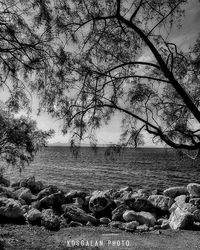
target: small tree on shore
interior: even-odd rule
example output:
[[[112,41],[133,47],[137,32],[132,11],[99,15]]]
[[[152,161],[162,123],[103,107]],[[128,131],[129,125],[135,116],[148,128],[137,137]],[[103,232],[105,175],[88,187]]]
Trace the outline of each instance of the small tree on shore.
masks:
[[[43,131],[38,129],[34,120],[29,119],[25,117],[16,118],[11,114],[3,109],[0,109],[0,156],[1,160],[5,161],[9,164],[16,166],[21,170],[25,164],[29,164],[33,160],[35,155],[41,147],[47,146],[47,141],[53,134],[52,130],[47,131]]]

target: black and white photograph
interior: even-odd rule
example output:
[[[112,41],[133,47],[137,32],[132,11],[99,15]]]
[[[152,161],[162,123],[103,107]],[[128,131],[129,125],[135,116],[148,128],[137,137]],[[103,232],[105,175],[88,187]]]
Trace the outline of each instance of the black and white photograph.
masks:
[[[0,250],[179,250],[200,250],[200,0],[0,0]]]

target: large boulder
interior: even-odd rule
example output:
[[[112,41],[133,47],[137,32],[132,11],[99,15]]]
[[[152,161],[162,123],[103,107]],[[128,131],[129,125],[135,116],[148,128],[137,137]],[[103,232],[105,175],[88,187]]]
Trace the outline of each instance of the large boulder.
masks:
[[[125,211],[129,209],[127,205],[123,204],[122,204],[116,208],[112,211],[112,221],[122,221],[123,219],[123,215]]]
[[[177,197],[178,196],[183,195],[187,195],[188,193],[187,188],[184,186],[178,186],[174,187],[171,187],[163,191],[163,193],[164,195],[169,197],[173,199]]]
[[[150,195],[148,199],[153,205],[154,206],[157,208],[158,208],[162,211],[168,212],[170,208],[173,203],[173,200],[169,197],[167,197],[163,195]]]
[[[89,210],[94,213],[95,216],[99,218],[104,217],[102,216],[106,217],[105,216],[110,218],[114,202],[107,196],[105,192],[98,191],[94,193],[93,194],[90,199],[89,204]]]
[[[145,198],[141,198],[140,197],[136,198],[132,198],[125,201],[125,204],[130,208],[128,209],[133,210],[137,212],[144,211],[151,212],[155,212],[156,208],[155,207],[150,201]]]
[[[41,216],[41,225],[50,230],[54,230],[55,231],[59,230],[60,226],[60,221],[58,216],[56,215],[55,214],[53,210],[51,209],[45,209],[47,210],[43,210]]]
[[[19,201],[10,198],[6,198],[2,197],[1,199],[0,197],[0,219],[1,223],[2,221],[6,223],[7,222],[11,222],[24,223],[25,219],[24,215],[24,211]]]
[[[13,199],[17,199],[17,195],[15,193],[12,188],[8,187],[6,187],[0,186],[0,193],[1,197],[12,198]]]
[[[154,226],[156,221],[155,215],[151,213],[142,211],[143,212],[136,212],[131,210],[127,210],[123,215],[123,219],[127,222],[133,221],[137,221],[141,224],[145,224],[150,227]]]
[[[38,198],[38,200],[40,200],[45,197],[58,192],[60,190],[55,186],[51,185],[47,187],[40,191],[37,196]]]
[[[29,188],[21,187],[23,188],[18,189],[20,190],[15,191],[16,196],[17,194],[18,199],[22,199],[28,204],[29,204],[34,200],[36,200],[36,197],[33,196]]]
[[[171,214],[169,220],[169,226],[172,227],[170,228],[175,230],[180,229],[190,229],[193,224],[194,220],[194,216],[191,213],[187,212],[184,211],[177,207]]]
[[[33,208],[32,209],[28,211],[26,216],[29,223],[35,225],[40,225],[41,221],[41,217],[42,213],[38,210]]]
[[[49,208],[53,208],[52,207],[54,203],[53,197],[49,195],[50,196],[47,196],[43,197],[40,201],[40,207],[45,209]]]
[[[200,184],[196,183],[191,183],[187,185],[187,189],[191,197],[198,198],[200,198]]]
[[[81,209],[75,206],[71,205],[67,206],[65,206],[64,213],[64,217],[72,221],[74,221],[86,224],[88,221],[92,223],[92,224],[96,224],[98,221],[95,217],[89,214],[88,214]]]

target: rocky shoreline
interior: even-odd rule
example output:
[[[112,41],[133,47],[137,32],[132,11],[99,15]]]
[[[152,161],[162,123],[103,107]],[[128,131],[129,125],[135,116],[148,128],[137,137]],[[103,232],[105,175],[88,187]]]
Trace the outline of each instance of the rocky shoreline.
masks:
[[[36,181],[35,177],[31,176],[18,182],[10,184],[10,182],[1,176],[0,181],[0,224],[12,223],[23,224],[28,223],[34,225],[42,226],[49,230],[53,230],[57,231],[62,228],[68,227],[87,226],[96,226],[105,225],[109,227],[116,228],[130,232],[144,232],[170,228],[174,230],[183,229],[196,230],[200,230],[200,184],[196,183],[191,183],[186,186],[171,187],[165,190],[145,190],[143,189],[135,190],[131,187],[127,187],[116,190],[95,191],[90,194],[80,190],[74,190],[66,192],[53,185],[46,186],[40,181]]]

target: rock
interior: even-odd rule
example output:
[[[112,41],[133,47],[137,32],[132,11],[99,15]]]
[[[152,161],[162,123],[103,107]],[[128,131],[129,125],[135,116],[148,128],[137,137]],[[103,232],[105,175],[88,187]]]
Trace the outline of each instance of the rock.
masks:
[[[175,201],[178,206],[182,206],[182,204],[184,204],[188,202],[188,197],[185,195],[179,195],[181,196],[177,196],[175,199]]]
[[[93,224],[99,223],[98,222],[98,220],[94,217],[93,216],[86,213],[81,209],[75,206],[71,205],[67,206],[66,205],[64,213],[64,217],[69,219],[69,220],[78,222],[83,223],[87,223],[89,221]]]
[[[84,191],[77,190],[73,190],[69,192],[65,195],[66,200],[71,200],[75,198],[79,197],[84,199],[87,195]]]
[[[170,227],[169,222],[170,221],[166,219],[164,220],[163,221],[161,225],[161,229],[168,229]]]
[[[194,222],[193,226],[193,230],[198,231],[200,231],[200,222]]]
[[[137,192],[137,196],[139,196],[141,198],[148,199],[149,195],[149,191],[146,189],[139,189]]]
[[[189,200],[189,204],[190,203],[194,205],[199,209],[200,209],[200,198],[192,198]]]
[[[135,231],[135,230],[139,225],[140,224],[136,221],[131,221],[133,222],[125,223],[125,230],[131,232],[131,231]]]
[[[192,226],[194,221],[194,217],[191,213],[185,212],[179,208],[176,208],[175,211],[172,212],[169,219],[169,224],[171,228],[172,229],[176,230],[179,229],[188,229]]]
[[[169,210],[170,212],[171,213],[177,209],[175,208],[178,208],[182,210],[184,212],[193,213],[197,208],[197,207],[190,203],[180,203],[180,201],[178,205],[176,201],[171,207]]]
[[[99,218],[103,216],[110,217],[111,217],[112,207],[114,202],[104,193],[106,192],[102,192],[98,191],[100,192],[93,193],[92,197],[90,198],[89,205],[89,210],[94,213],[95,216]]]
[[[187,188],[183,186],[178,186],[174,187],[171,187],[163,191],[163,193],[164,195],[169,197],[173,199],[177,197],[178,196],[183,195],[187,195],[188,193]]]
[[[50,195],[49,194],[49,198],[52,198],[54,206],[60,206],[65,203],[65,196],[63,192],[61,191],[59,191],[57,192]]]
[[[79,197],[78,197],[76,198],[75,199],[75,205],[78,207],[82,208],[84,206],[85,202],[83,198]]]
[[[169,197],[167,197],[163,195],[152,195],[150,196],[149,196],[148,200],[151,202],[154,207],[158,208],[162,211],[164,211],[168,212],[172,204],[173,204],[173,200]]]
[[[149,201],[145,198],[132,198],[130,199],[125,201],[125,203],[129,208],[129,209],[133,210],[137,212],[144,211],[151,212],[155,212],[156,209],[155,208],[150,201]]]
[[[41,210],[42,209],[41,205],[41,201],[37,201],[39,200],[32,202],[31,206],[33,207],[31,208],[34,208],[38,210]]]
[[[33,199],[32,195],[33,196],[30,190],[31,189],[26,188],[22,188],[18,190],[17,189],[16,194],[18,194],[18,198],[21,199],[22,199],[28,204],[30,204]]]
[[[10,185],[10,181],[2,176],[1,174],[0,177],[0,185],[2,185],[6,187],[9,187]]]
[[[123,215],[123,219],[127,222],[135,221],[138,217],[136,212],[132,210],[128,210],[124,212]]]
[[[147,212],[142,212],[144,211],[138,213],[139,217],[139,220],[138,220],[140,224],[145,224],[150,227],[150,226],[154,226],[156,221],[155,215],[151,213]]]
[[[123,223],[119,221],[111,221],[109,224],[110,227],[117,228]]]
[[[149,231],[149,227],[145,224],[141,225],[138,225],[136,228],[137,231],[141,232],[145,232]]]
[[[50,208],[53,206],[54,202],[53,197],[51,196],[47,196],[45,197],[40,200],[40,206],[45,209]]]
[[[123,214],[123,219],[128,222],[133,221],[137,221],[141,224],[145,224],[149,226],[154,226],[156,221],[156,220],[155,216],[151,213],[147,212],[142,212],[144,211],[137,213],[134,211],[129,210],[127,211]]]
[[[44,189],[44,186],[42,182],[40,181],[35,181],[35,184],[32,188],[32,192],[35,194],[37,194]]]
[[[112,221],[110,219],[106,217],[102,217],[101,219],[100,217],[100,223],[102,224],[106,224],[107,225]]]
[[[38,200],[40,200],[46,196],[48,196],[52,194],[56,193],[60,190],[55,186],[51,185],[47,187],[39,192],[37,196],[38,198]]]
[[[30,224],[39,225],[40,225],[41,220],[41,216],[42,214],[39,210],[32,208],[34,209],[29,210],[27,214],[27,219]]]
[[[191,197],[198,198],[200,198],[200,184],[196,183],[191,183],[187,185],[187,189]]]
[[[17,196],[12,188],[8,187],[6,187],[0,186],[0,192],[1,196],[8,198],[17,199]]]
[[[41,216],[41,225],[50,230],[55,230],[55,231],[59,230],[60,226],[60,221],[58,216],[53,213],[55,212],[51,209],[45,209],[47,210],[43,210]]]
[[[157,225],[161,225],[165,219],[166,218],[159,218],[156,222]]]
[[[200,209],[198,209],[194,211],[193,214],[194,218],[194,221],[199,222],[200,222]]]
[[[126,210],[128,210],[128,206],[127,206],[123,204],[119,206],[112,211],[112,220],[115,221],[122,221],[123,219],[123,215]]]
[[[2,223],[2,221],[9,222],[23,223],[25,222],[24,211],[19,201],[9,198],[0,198],[0,219]]]
[[[22,208],[24,212],[24,214],[29,210],[29,206],[27,205],[22,205]]]
[[[93,222],[92,224],[89,220],[86,224],[86,226],[93,226]]]
[[[75,221],[71,221],[69,224],[70,227],[81,227],[84,225],[82,223]]]

